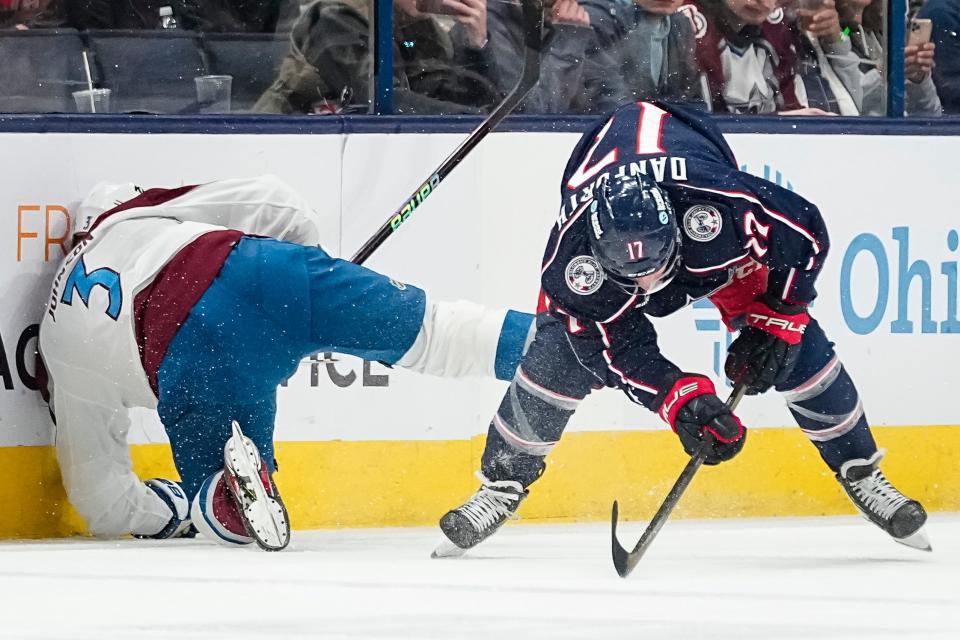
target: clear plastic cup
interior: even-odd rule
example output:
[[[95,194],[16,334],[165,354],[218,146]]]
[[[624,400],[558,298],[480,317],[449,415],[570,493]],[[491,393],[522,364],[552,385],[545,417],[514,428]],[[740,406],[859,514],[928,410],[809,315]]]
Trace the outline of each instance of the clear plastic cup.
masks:
[[[77,91],[72,93],[78,113],[110,113],[110,104],[111,90],[106,88],[99,89],[93,89]]]
[[[206,75],[194,78],[200,113],[230,113],[231,107],[232,75]]]

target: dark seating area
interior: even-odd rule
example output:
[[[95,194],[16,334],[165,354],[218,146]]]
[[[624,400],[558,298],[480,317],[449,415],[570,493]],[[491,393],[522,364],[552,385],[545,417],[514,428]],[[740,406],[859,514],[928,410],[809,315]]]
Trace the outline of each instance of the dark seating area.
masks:
[[[290,40],[288,34],[206,34],[203,39],[203,48],[206,53],[209,73],[220,75],[229,75],[233,77],[232,90],[233,111],[249,111],[265,89],[271,85],[277,77],[282,60],[290,48]]]
[[[16,113],[25,112],[75,112],[75,107],[72,92],[86,88],[86,78],[83,66],[84,43],[79,32],[73,29],[33,30],[2,30],[0,34],[0,112]]]
[[[91,31],[86,34],[103,88],[111,88],[113,111],[125,112],[188,113],[197,101],[193,78],[207,73],[200,46],[200,36],[190,32],[175,30],[146,31],[142,30]]]
[[[82,53],[87,50],[94,87],[111,89],[111,112],[129,113],[188,114],[199,112],[194,77],[210,74],[232,76],[232,112],[249,111],[260,95],[275,80],[281,62],[289,47],[289,37],[285,34],[204,34],[180,30],[95,30],[80,32],[73,29],[0,30],[0,109],[0,113],[74,113],[78,111],[71,93],[88,88]]]

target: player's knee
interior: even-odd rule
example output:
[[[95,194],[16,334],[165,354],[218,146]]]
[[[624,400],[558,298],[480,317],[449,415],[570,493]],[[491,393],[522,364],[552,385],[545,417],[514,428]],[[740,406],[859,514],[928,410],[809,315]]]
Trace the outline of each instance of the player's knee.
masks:
[[[251,544],[254,540],[247,534],[236,504],[227,487],[221,470],[208,477],[201,485],[199,490],[193,500],[190,513],[194,525],[199,533],[212,540],[227,546]]]

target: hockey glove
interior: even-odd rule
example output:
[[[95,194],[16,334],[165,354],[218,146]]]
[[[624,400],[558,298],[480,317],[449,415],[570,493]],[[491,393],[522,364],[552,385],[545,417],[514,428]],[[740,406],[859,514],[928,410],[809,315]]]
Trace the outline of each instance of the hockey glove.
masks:
[[[810,320],[804,306],[791,305],[763,296],[747,307],[745,316],[747,325],[730,345],[725,364],[725,373],[732,382],[745,384],[747,395],[759,394],[786,381],[793,369],[799,356],[803,334]]]
[[[713,383],[706,377],[694,374],[683,374],[663,397],[658,412],[662,419],[667,422],[678,436],[686,452],[691,456],[695,454],[708,436],[713,446],[703,462],[709,465],[715,465],[732,458],[742,449],[746,435],[746,429],[739,420],[716,394]]]
[[[134,538],[163,539],[181,537],[191,537],[192,528],[190,517],[190,503],[181,487],[175,482],[160,478],[154,478],[144,482],[146,486],[152,490],[165,502],[172,512],[171,518],[167,525],[157,533],[149,535],[134,534]]]

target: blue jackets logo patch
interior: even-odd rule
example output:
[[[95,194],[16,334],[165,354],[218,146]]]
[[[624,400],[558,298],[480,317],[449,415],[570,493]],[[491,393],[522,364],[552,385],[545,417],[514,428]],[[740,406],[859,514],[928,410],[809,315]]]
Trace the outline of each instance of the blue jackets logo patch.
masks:
[[[688,209],[683,217],[683,227],[686,235],[694,241],[703,242],[708,242],[716,238],[720,233],[722,226],[722,217],[716,208],[708,205],[697,205]]]
[[[591,256],[580,255],[573,258],[568,264],[565,270],[565,280],[569,289],[578,295],[590,295],[597,291],[603,284],[604,274],[597,260]]]

